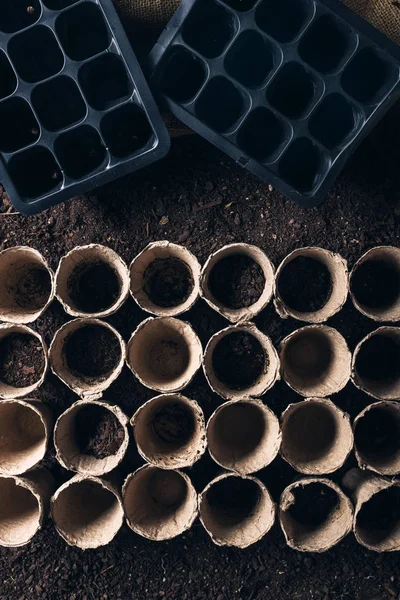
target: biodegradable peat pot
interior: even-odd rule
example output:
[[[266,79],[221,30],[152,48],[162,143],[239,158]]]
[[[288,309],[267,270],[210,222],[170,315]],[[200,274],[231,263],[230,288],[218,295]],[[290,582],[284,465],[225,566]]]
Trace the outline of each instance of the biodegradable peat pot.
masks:
[[[224,473],[211,481],[200,495],[199,500],[200,519],[204,527],[214,543],[220,546],[234,546],[240,548],[246,548],[263,538],[273,526],[275,519],[275,505],[266,487],[255,477]]]
[[[190,528],[198,515],[198,496],[189,478],[185,473],[175,470],[164,470],[152,465],[144,465],[135,472],[129,475],[124,484],[122,493],[125,512],[128,525],[136,533],[151,540],[158,541],[169,540],[181,534]]]
[[[380,401],[366,407],[354,420],[354,430],[355,452],[359,466],[363,469],[368,469],[382,475],[396,475],[400,473],[400,403],[392,401]]]
[[[55,289],[53,273],[43,256],[36,250],[23,246],[18,246],[0,252],[0,320],[18,324],[26,324],[34,321],[43,314],[53,299]]]
[[[197,402],[179,394],[164,394],[151,399],[138,409],[131,421],[138,450],[141,456],[148,462],[163,469],[178,469],[192,466],[204,454],[206,447],[206,435],[203,411]]]
[[[54,444],[56,451],[56,457],[62,466],[68,470],[87,475],[99,476],[108,473],[119,465],[126,453],[129,444],[128,419],[119,407],[97,400],[80,400],[67,409],[57,420],[54,431]]]
[[[360,389],[378,400],[395,400],[400,398],[400,327],[382,326],[365,337],[356,347],[353,355],[352,366],[352,378],[355,385]]]
[[[109,324],[100,320],[91,318],[72,320],[61,327],[56,333],[50,346],[49,354],[52,371],[69,387],[81,397],[98,395],[110,386],[112,382],[116,380],[123,368],[126,356],[126,346],[120,334]]]
[[[148,388],[161,392],[170,393],[180,391],[189,384],[200,367],[202,359],[202,347],[199,338],[189,323],[170,317],[160,317],[156,318],[150,317],[141,323],[131,337],[128,343],[127,358],[127,364],[137,379]]]
[[[385,322],[395,322],[400,320],[400,248],[389,246],[379,246],[368,251],[360,258],[353,268],[350,278],[350,295],[354,305],[362,314],[376,321]]]
[[[224,468],[240,475],[245,475],[259,471],[271,463],[278,454],[281,442],[281,434],[278,417],[260,400],[245,400],[229,401],[218,407],[209,420],[207,426],[207,439],[209,452],[214,461]]]
[[[48,368],[48,354],[47,347],[41,335],[25,325],[7,324],[0,324],[0,359],[1,363],[0,372],[0,398],[9,399],[27,396],[35,391],[43,384]],[[29,358],[29,364],[22,363]]]
[[[212,336],[205,350],[203,364],[203,369],[208,382],[213,391],[228,400],[241,400],[247,397],[259,397],[272,387],[279,377],[279,357],[269,337],[264,334],[252,323],[241,323],[226,328]]]
[[[58,533],[70,546],[75,546],[83,549],[98,548],[111,542],[123,524],[124,516],[122,502],[116,487],[108,481],[95,477],[78,474],[58,488],[51,500],[51,514]]]
[[[200,265],[196,257],[185,247],[165,241],[158,241],[150,244],[132,260],[130,268],[130,289],[132,297],[143,310],[158,316],[177,316],[189,310],[198,299],[200,288]]]
[[[38,467],[23,476],[0,475],[0,546],[9,547],[19,547],[27,544],[41,528],[47,513],[49,500],[54,488],[54,481],[51,473],[42,467]]]
[[[36,466],[45,456],[53,426],[53,417],[50,408],[39,401],[31,400],[11,399],[13,400],[0,400],[0,472],[4,475],[20,475]]]
[[[77,317],[106,317],[116,312],[128,297],[129,291],[129,274],[127,266],[117,253],[107,247],[97,244],[93,244],[85,246],[78,246],[61,259],[55,277],[57,297],[68,314]]]
[[[288,336],[282,341],[280,346],[281,376],[292,389],[301,395],[307,397],[317,397],[322,398],[338,392],[345,387],[350,378],[351,370],[351,353],[343,336],[336,330],[325,325],[310,325],[297,330]]]
[[[294,404],[290,404],[281,417],[282,437],[281,456],[298,472],[309,475],[320,475],[332,473],[341,467],[347,459],[353,447],[353,434],[349,415],[337,407],[329,399],[311,398]]]
[[[343,485],[351,491],[355,506],[355,511],[353,525],[353,531],[358,542],[369,549],[378,552],[400,551],[400,481],[382,477],[356,469],[351,469],[343,479]]]
[[[281,263],[276,273],[274,288],[275,299],[274,304],[279,315],[283,318],[292,317],[299,320],[311,323],[322,323],[339,311],[345,303],[348,295],[349,288],[347,262],[340,255],[318,247],[308,247],[298,249],[289,254]]]
[[[202,269],[200,284],[201,288],[200,293],[209,306],[233,323],[250,320],[258,314],[267,306],[271,299],[273,291],[274,271],[274,266],[264,252],[258,247],[243,243],[238,243],[225,246],[210,256]],[[248,297],[243,297],[242,289]]]
[[[338,543],[351,531],[353,519],[353,508],[350,500],[337,485],[328,479],[308,477],[297,480],[286,488],[281,495],[279,511],[279,519],[287,543],[291,548],[303,552],[324,552]]]

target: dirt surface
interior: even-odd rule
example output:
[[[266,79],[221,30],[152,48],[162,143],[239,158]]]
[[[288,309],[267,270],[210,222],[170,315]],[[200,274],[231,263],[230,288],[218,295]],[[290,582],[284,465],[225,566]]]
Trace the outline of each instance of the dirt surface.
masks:
[[[16,333],[7,336],[0,341],[0,380],[8,385],[13,386],[18,388],[32,385],[38,381],[43,373],[45,362],[42,346],[39,340],[31,335],[27,334]]]
[[[311,529],[316,528],[326,521],[338,504],[338,497],[336,492],[330,487],[316,483],[312,483],[305,486],[299,486],[293,492],[295,501],[288,511],[291,517],[299,523]]]
[[[282,299],[287,306],[296,311],[303,312],[310,312],[317,311],[324,307],[328,300],[332,292],[332,280],[328,269],[322,262],[306,256],[298,256],[288,263],[281,272],[278,282],[278,289]]]
[[[393,305],[399,299],[400,293],[400,274],[398,269],[384,261],[369,261],[367,260],[356,269],[352,277],[351,288],[355,298],[360,304],[370,308],[387,308]]]
[[[177,306],[185,302],[193,290],[194,282],[189,269],[183,261],[172,257],[164,259],[159,258],[150,263],[146,269],[143,276],[143,287],[150,300],[157,306],[168,308]]]
[[[97,262],[99,263],[78,265],[72,272],[68,279],[67,284],[71,299],[77,308],[81,311],[90,314],[101,312],[111,307],[117,299],[121,290],[121,282],[115,270],[105,263]]]
[[[265,286],[265,278],[260,265],[248,256],[240,255],[233,255],[221,259],[211,270],[208,283],[210,291],[218,302],[231,309],[237,309],[251,306],[260,298]]]
[[[365,457],[369,457],[373,459],[382,458],[388,458],[397,453],[400,449],[400,424],[391,411],[387,410],[383,407],[376,407],[367,412],[362,419],[358,421],[354,431],[355,444],[358,450]]]
[[[51,291],[51,279],[49,273],[46,269],[38,268],[33,268],[26,272],[24,276],[19,279],[15,292],[15,301],[20,308],[32,310],[39,310],[45,305],[49,298]]]
[[[109,410],[97,405],[84,406],[78,413],[75,420],[75,439],[80,452],[86,455],[92,456],[98,459],[102,459],[116,454],[122,444],[124,437],[124,431],[115,415]]]
[[[69,368],[76,373],[88,377],[101,377],[110,373],[117,365],[120,359],[121,353],[119,341],[111,330],[99,325],[87,325],[78,329],[70,334],[66,342],[65,350],[66,360]]]
[[[232,389],[241,390],[249,387],[257,381],[262,373],[268,368],[269,360],[264,351],[259,341],[253,336],[242,331],[226,334],[216,345],[212,357],[212,363],[216,377],[224,384]]]
[[[194,432],[195,426],[193,415],[187,407],[179,403],[174,403],[162,407],[155,413],[152,419],[152,428],[155,435],[163,442],[179,447],[185,445],[190,439]]]
[[[360,377],[367,380],[392,382],[400,376],[400,343],[394,339],[385,335],[377,334],[364,342],[360,348],[355,363],[355,367]]]

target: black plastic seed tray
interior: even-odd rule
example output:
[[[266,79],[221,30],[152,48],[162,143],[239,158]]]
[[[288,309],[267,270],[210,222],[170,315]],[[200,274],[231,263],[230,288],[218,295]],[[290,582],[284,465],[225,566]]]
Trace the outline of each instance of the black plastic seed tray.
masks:
[[[169,137],[122,27],[111,0],[0,0],[0,179],[16,209],[25,214],[32,214],[146,165],[164,156],[169,148]]]
[[[399,79],[400,49],[362,19],[336,0],[184,0],[158,41],[151,54],[152,83],[174,115],[249,170],[303,206],[315,206],[323,200],[329,188],[350,154],[400,95]]]

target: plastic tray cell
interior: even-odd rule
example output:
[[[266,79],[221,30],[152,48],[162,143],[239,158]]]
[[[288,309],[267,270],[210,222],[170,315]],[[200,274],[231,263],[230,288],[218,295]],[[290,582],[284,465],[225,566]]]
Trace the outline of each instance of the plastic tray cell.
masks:
[[[169,137],[116,13],[111,0],[1,0],[0,5],[0,166],[0,179],[16,209],[24,214],[32,214],[140,168],[163,157],[169,149]]]
[[[400,95],[400,49],[375,29],[337,0],[184,0],[150,54],[151,82],[158,96],[175,116],[230,156],[238,163],[303,206],[316,206],[321,202],[351,153]]]

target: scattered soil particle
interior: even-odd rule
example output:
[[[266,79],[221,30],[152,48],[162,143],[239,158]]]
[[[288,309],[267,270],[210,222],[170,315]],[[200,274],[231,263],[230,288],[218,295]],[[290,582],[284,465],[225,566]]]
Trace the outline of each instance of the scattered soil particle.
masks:
[[[231,309],[238,309],[251,306],[260,298],[265,286],[265,279],[264,274],[260,265],[250,257],[238,254],[226,257],[217,262],[210,272],[208,284],[212,294],[218,302]]]
[[[338,504],[338,497],[336,491],[325,485],[318,483],[311,483],[304,486],[298,486],[293,492],[295,500],[294,504],[287,511],[294,520],[303,525],[312,528],[316,528],[326,521],[329,516],[336,508]]]
[[[121,446],[124,438],[124,431],[115,415],[109,410],[97,405],[84,406],[78,413],[75,420],[75,439],[80,452],[85,455],[92,456],[98,459],[103,459],[110,456],[115,455]]]
[[[174,307],[178,306],[187,300],[193,290],[194,282],[189,268],[182,260],[172,257],[164,259],[158,258],[149,264],[144,273],[143,278],[143,288],[149,298],[155,305],[166,308]]]
[[[38,381],[42,375],[44,369],[45,363],[42,346],[38,339],[28,334],[14,333],[4,338],[0,342],[0,380],[9,385],[20,388],[32,385]]]
[[[255,482],[248,479],[242,479],[238,477],[228,477],[214,484],[207,493],[207,500],[210,507],[214,510],[217,517],[224,521],[228,520],[233,523],[239,523],[253,514],[260,500],[260,490],[258,486]]]
[[[106,310],[112,306],[117,299],[121,289],[121,282],[119,276],[113,268],[104,262],[98,262],[90,264],[80,264],[73,270],[68,279],[67,285],[70,295],[72,301],[79,310],[86,313],[97,313]]]
[[[45,305],[49,298],[51,291],[51,280],[49,272],[45,269],[41,268],[34,268],[26,271],[26,273],[19,279],[15,288],[13,291],[16,303],[19,308],[30,310],[39,310]]]
[[[396,525],[400,520],[400,488],[396,487],[392,487],[381,491],[376,494],[368,501],[362,507],[357,516],[357,525],[361,528],[368,530],[378,530],[385,533]]]
[[[329,299],[332,292],[332,280],[328,269],[322,262],[306,256],[298,256],[288,263],[281,272],[278,282],[278,289],[283,302],[292,309],[301,312],[312,312],[317,311],[323,308]]]
[[[264,351],[259,341],[253,336],[247,332],[239,331],[224,336],[217,344],[214,349],[212,360],[213,368],[218,379],[224,384],[233,389],[244,389],[254,384],[269,365],[269,360]]]
[[[87,325],[71,333],[66,342],[65,351],[68,367],[73,371],[80,375],[87,377],[101,377],[106,375],[114,369],[119,361],[121,353],[119,342],[111,330],[100,325]]]
[[[368,411],[363,418],[358,421],[354,431],[355,441],[358,451],[362,453],[365,457],[369,457],[374,459],[390,457],[400,450],[400,423],[391,412],[383,407],[376,407]]]
[[[356,360],[356,369],[360,377],[375,381],[395,381],[400,375],[400,344],[392,338],[385,335],[376,334],[363,343],[358,353]]]
[[[187,407],[179,403],[175,403],[164,406],[156,411],[152,419],[152,428],[155,435],[163,442],[179,447],[185,445],[191,438],[194,432],[195,426],[193,415]]]
[[[351,282],[352,291],[359,304],[372,308],[388,308],[393,305],[398,301],[400,294],[400,273],[394,266],[382,260],[368,260],[357,267],[352,277]]]

